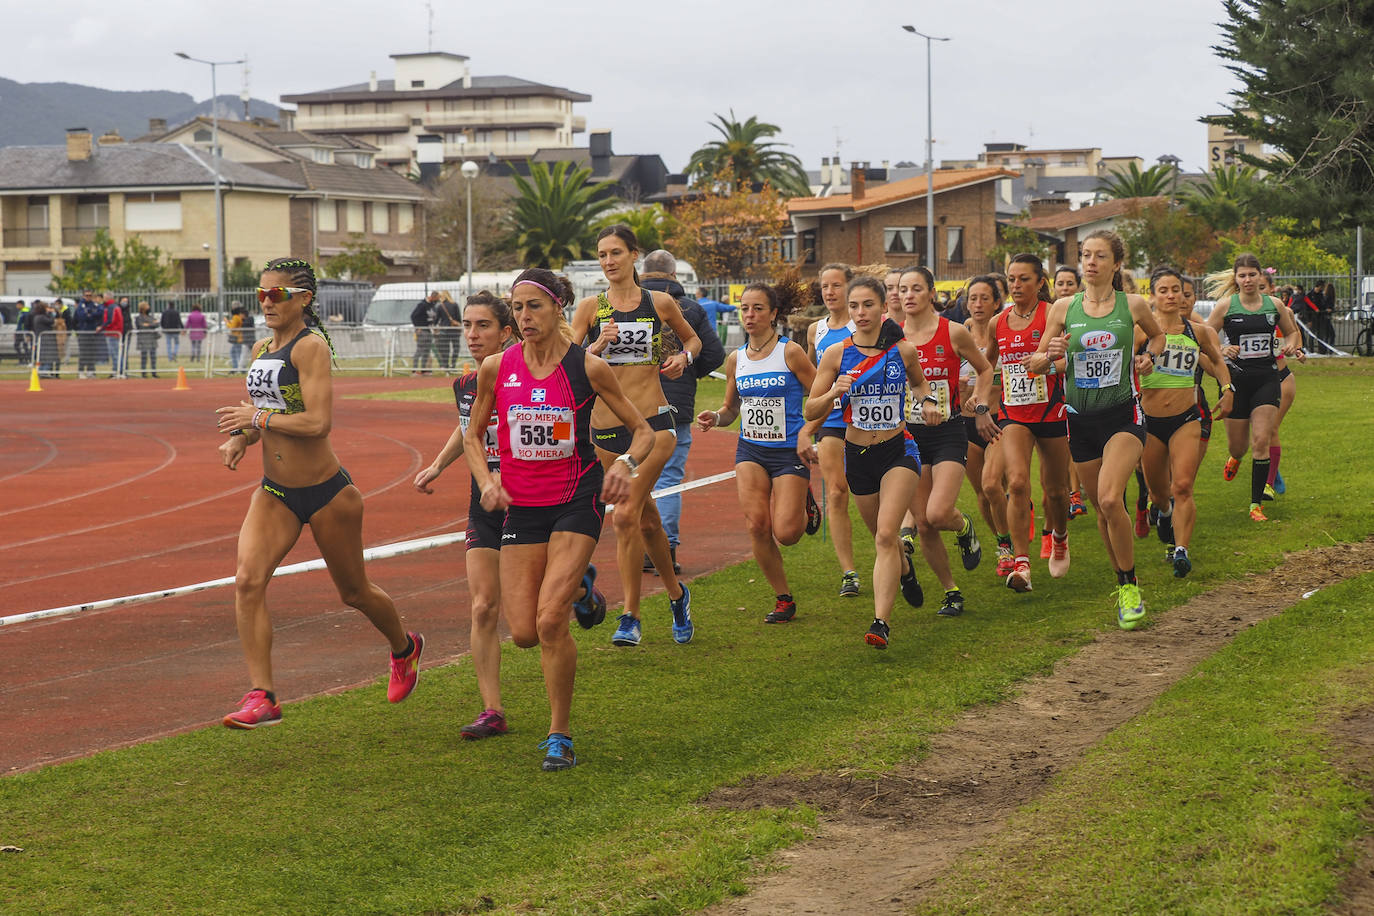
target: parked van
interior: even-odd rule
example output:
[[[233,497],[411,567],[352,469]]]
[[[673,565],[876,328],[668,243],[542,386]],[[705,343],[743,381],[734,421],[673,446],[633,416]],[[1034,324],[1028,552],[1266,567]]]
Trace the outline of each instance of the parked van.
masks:
[[[606,289],[607,284],[598,261],[594,260],[567,261],[561,272],[568,278],[573,287],[575,300],[598,294]],[[695,297],[699,284],[699,278],[693,266],[679,258],[676,262],[676,278],[688,296]],[[638,271],[643,273],[643,262],[642,257],[635,266]]]

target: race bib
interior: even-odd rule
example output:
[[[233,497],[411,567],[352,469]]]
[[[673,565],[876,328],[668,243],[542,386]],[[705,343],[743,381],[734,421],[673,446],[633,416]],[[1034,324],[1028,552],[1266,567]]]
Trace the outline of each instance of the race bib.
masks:
[[[571,408],[526,407],[514,406],[508,409],[507,420],[512,456],[520,460],[535,461],[565,459],[573,456],[575,445],[572,428],[573,412]]]
[[[1024,406],[1047,403],[1049,399],[1049,388],[1046,377],[1041,375],[1031,376],[1025,367],[1019,362],[1010,362],[1002,365],[1003,403],[1010,406]]]
[[[885,394],[883,395],[855,396],[850,399],[851,422],[855,428],[868,431],[885,431],[900,428],[902,421],[901,394]]]
[[[744,400],[741,416],[741,431],[744,438],[751,440],[765,442],[783,442],[786,438],[784,397],[751,397]]]
[[[1118,349],[1095,351],[1081,351],[1074,354],[1074,378],[1076,387],[1083,389],[1099,389],[1113,387],[1119,384],[1121,376],[1122,360],[1122,351]]]
[[[279,376],[285,364],[282,359],[260,359],[253,362],[245,377],[249,399],[256,407],[286,410],[287,406],[280,390]]]
[[[1198,356],[1198,350],[1194,347],[1168,346],[1155,365],[1154,371],[1160,374],[1177,377],[1192,377],[1196,367]]]
[[[937,406],[943,419],[950,419],[950,385],[948,381],[943,379],[936,380],[930,379],[928,383],[931,395],[938,401]],[[913,424],[925,424],[922,408],[922,401],[914,395],[910,388],[906,408],[906,422]]]
[[[619,332],[616,339],[609,344],[603,354],[607,362],[614,365],[647,364],[652,363],[654,321],[650,318],[641,318],[631,322],[618,323]]]
[[[498,425],[497,417],[493,413],[485,431],[484,444],[485,455],[488,465],[493,467],[499,464],[500,453],[497,435]],[[460,427],[465,436],[470,425],[470,417],[460,416]]]
[[[1263,333],[1255,334],[1242,334],[1239,339],[1239,359],[1267,359],[1272,357],[1274,337],[1270,334]]]

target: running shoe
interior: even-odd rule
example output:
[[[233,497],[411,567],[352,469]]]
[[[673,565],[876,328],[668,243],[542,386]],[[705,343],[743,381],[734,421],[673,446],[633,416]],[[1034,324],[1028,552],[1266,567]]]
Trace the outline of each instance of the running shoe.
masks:
[[[1041,533],[1040,544],[1040,559],[1048,559],[1052,554],[1053,549],[1052,536],[1047,530]]]
[[[1281,472],[1276,471],[1274,478],[1273,488],[1276,494],[1283,495],[1286,491],[1286,485],[1282,477]]]
[[[1030,572],[1030,566],[1028,560],[1021,559],[1015,562],[1012,572],[1007,576],[1006,583],[1007,587],[1019,593],[1026,593],[1032,591]]]
[[[1229,481],[1233,480],[1236,476],[1240,465],[1239,459],[1233,458],[1228,458],[1223,469],[1223,474],[1224,480]]]
[[[460,734],[464,740],[476,740],[505,734],[508,730],[508,725],[502,713],[494,709],[485,709],[472,723],[461,727]]]
[[[547,752],[542,762],[543,771],[549,772],[567,769],[576,765],[576,759],[573,749],[573,742],[570,736],[558,733],[551,733],[538,747]]]
[[[997,554],[996,573],[999,579],[1005,580],[1014,570],[1014,558],[1010,547],[999,543],[997,549]]]
[[[628,647],[638,646],[641,641],[641,621],[629,614],[622,614],[618,619],[617,628],[612,637],[612,644],[617,646]]]
[[[1259,504],[1252,503],[1249,512],[1249,516],[1252,521],[1259,522],[1267,522],[1268,520]]]
[[[1118,621],[1121,628],[1127,630],[1133,630],[1145,615],[1145,609],[1138,584],[1128,583],[1117,587]]]
[[[904,600],[913,608],[920,608],[924,601],[923,589],[917,579],[911,557],[909,555],[904,557],[905,569],[900,578],[900,587]]]
[[[1167,544],[1165,552],[1165,563],[1170,565],[1173,561],[1176,548],[1173,544]]]
[[[603,622],[605,618],[606,604],[604,597],[594,586],[597,575],[596,565],[589,564],[582,580],[582,595],[572,603],[576,621],[583,629],[589,629]]]
[[[1052,578],[1063,578],[1069,570],[1071,562],[1067,533],[1062,540],[1055,538],[1051,535],[1053,543],[1051,555],[1048,564],[1048,570]]]
[[[1161,516],[1160,510],[1157,505],[1151,503],[1148,508],[1148,519],[1149,525],[1152,529],[1156,527]]]
[[[1155,527],[1159,540],[1166,545],[1175,543],[1175,535],[1173,523],[1173,514],[1159,516],[1157,523]]]
[[[982,549],[973,527],[971,519],[968,515],[964,513],[965,526],[968,535],[960,534],[956,535],[956,540],[960,550],[962,562],[965,570],[973,570],[981,563]]]
[[[223,724],[227,727],[239,729],[251,729],[261,726],[268,726],[280,723],[282,716],[281,706],[268,697],[266,691],[255,688],[244,695],[238,709],[224,717]]]
[[[398,703],[407,698],[414,689],[418,680],[419,666],[424,644],[424,636],[415,632],[406,633],[413,643],[412,652],[400,658],[390,657],[390,674],[387,697],[390,703]]]
[[[1070,492],[1070,497],[1068,517],[1071,520],[1082,515],[1086,514],[1087,510],[1080,491],[1074,491]]]
[[[900,536],[902,547],[905,554],[908,558],[912,557],[916,551],[917,543],[915,533],[910,531],[904,531]]]
[[[952,617],[961,615],[964,610],[964,599],[958,588],[945,592],[941,606],[936,613],[940,616]]]
[[[685,583],[681,583],[682,595],[677,599],[670,599],[669,603],[672,614],[672,633],[674,641],[679,644],[687,644],[692,640],[694,633],[694,625],[691,618],[690,609],[690,591]]]
[[[820,530],[822,523],[822,515],[819,507],[809,486],[808,486],[805,506],[807,521],[805,530],[808,535],[814,535]]]
[[[1172,561],[1175,578],[1182,578],[1186,577],[1193,567],[1186,547],[1179,546],[1174,549]]]
[[[884,649],[888,647],[890,628],[886,622],[875,618],[864,638],[866,643],[876,649]]]
[[[1272,484],[1266,484],[1262,492],[1262,499],[1265,501],[1271,501],[1276,500],[1277,492]]]
[[[842,577],[842,582],[839,591],[839,597],[857,597],[860,593],[860,583],[856,571],[846,571]]]
[[[1150,528],[1148,522],[1147,511],[1144,509],[1137,509],[1135,515],[1134,533],[1137,538],[1143,538],[1148,535]]]
[[[772,624],[788,622],[794,618],[796,613],[796,605],[794,600],[777,597],[774,610],[766,615],[765,623]]]

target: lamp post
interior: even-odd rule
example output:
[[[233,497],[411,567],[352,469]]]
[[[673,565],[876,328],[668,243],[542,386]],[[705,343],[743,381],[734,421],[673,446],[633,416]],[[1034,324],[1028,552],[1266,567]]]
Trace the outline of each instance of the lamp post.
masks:
[[[1170,199],[1170,206],[1174,204],[1177,198],[1177,186],[1179,174],[1179,166],[1181,162],[1181,158],[1171,154],[1165,154],[1157,158],[1158,163],[1172,168],[1172,179]]]
[[[467,196],[466,209],[466,268],[468,296],[473,295],[473,235],[472,192],[473,182],[479,173],[479,168],[476,162],[469,160],[465,160],[460,167],[460,172],[466,183]]]
[[[173,52],[179,58],[208,65],[211,73],[212,89],[211,105],[212,123],[211,157],[214,180],[214,210],[216,233],[216,280],[217,300],[222,318],[223,312],[223,296],[225,277],[225,246],[222,207],[218,133],[216,67],[222,65],[236,65],[244,63],[243,59],[228,61],[211,61],[193,57],[183,52]]]
[[[933,187],[933,93],[931,51],[931,41],[950,41],[947,37],[935,37],[922,32],[911,25],[904,25],[902,30],[924,38],[927,46],[927,114],[926,163],[927,191],[926,195],[927,213],[927,240],[926,266],[933,274],[936,270],[935,257]]]

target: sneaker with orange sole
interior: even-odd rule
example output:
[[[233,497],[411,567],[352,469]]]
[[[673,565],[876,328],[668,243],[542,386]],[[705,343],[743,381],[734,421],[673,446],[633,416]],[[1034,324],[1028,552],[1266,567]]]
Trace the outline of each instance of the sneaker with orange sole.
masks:
[[[1267,522],[1268,520],[1260,505],[1251,503],[1249,513],[1249,517],[1252,521],[1259,522]]]
[[[390,703],[397,703],[407,698],[414,689],[418,681],[419,665],[424,645],[424,638],[420,633],[411,632],[407,634],[413,642],[412,652],[398,659],[393,655],[390,659],[390,675],[387,695]]]
[[[269,698],[265,690],[255,688],[244,695],[238,709],[223,718],[223,724],[227,727],[241,729],[253,729],[260,726],[268,726],[280,723],[282,716],[281,706]]]
[[[1228,458],[1223,469],[1223,474],[1224,480],[1229,481],[1233,480],[1236,476],[1240,465],[1240,460],[1235,458]]]
[[[1010,547],[999,544],[997,550],[997,559],[995,571],[999,578],[1004,580],[1014,571],[1014,558]]]

